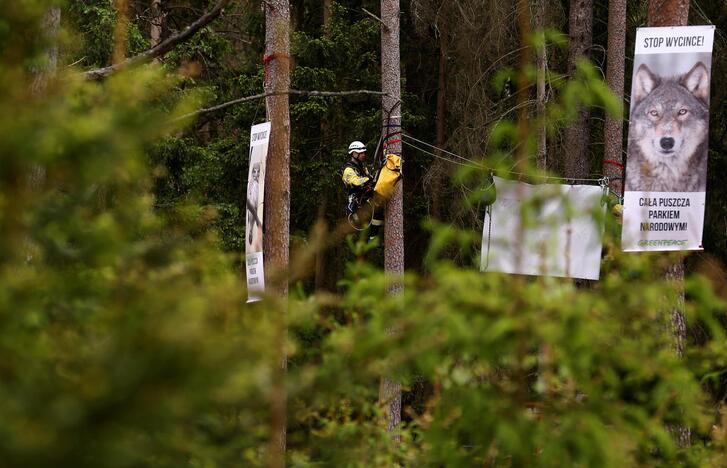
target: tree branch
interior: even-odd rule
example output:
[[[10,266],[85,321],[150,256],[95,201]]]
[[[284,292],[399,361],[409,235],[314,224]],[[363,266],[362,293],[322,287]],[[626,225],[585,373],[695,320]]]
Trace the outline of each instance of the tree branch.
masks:
[[[135,56],[129,58],[120,63],[102,68],[87,71],[83,73],[85,78],[91,80],[100,80],[122,69],[146,63],[165,54],[179,44],[191,38],[194,34],[220,16],[224,8],[231,0],[218,0],[214,7],[200,17],[183,31],[177,34],[171,36],[154,47]]]
[[[172,121],[182,120],[194,116],[213,112],[227,108],[243,102],[279,95],[297,95],[310,96],[337,97],[353,95],[374,95],[379,96],[388,94],[380,91],[362,90],[340,91],[322,91],[310,90],[312,91],[291,89],[287,91],[277,91],[253,95],[236,99],[207,108],[203,108],[176,118]]]

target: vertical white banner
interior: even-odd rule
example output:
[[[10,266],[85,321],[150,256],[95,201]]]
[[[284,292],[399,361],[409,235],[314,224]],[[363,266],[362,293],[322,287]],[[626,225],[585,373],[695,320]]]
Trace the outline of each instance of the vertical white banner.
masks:
[[[261,299],[258,293],[264,291],[265,285],[263,254],[264,189],[266,168],[266,162],[271,125],[270,122],[252,126],[250,136],[249,167],[246,202],[245,206],[246,222],[245,236],[246,256],[246,274],[248,294],[248,302],[253,302]]]
[[[632,85],[623,217],[622,246],[623,251],[701,250],[705,203],[708,145],[710,76],[714,26],[686,26],[682,27],[637,28]]]

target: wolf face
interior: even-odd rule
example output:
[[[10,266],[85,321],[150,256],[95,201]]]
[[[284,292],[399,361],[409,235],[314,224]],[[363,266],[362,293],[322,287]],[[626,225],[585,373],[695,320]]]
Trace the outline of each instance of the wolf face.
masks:
[[[629,150],[627,190],[650,191],[704,191],[706,184],[706,158],[708,126],[709,73],[703,62],[698,62],[687,74],[678,77],[666,78],[656,75],[644,64],[639,67],[634,79],[634,101],[629,134]]]

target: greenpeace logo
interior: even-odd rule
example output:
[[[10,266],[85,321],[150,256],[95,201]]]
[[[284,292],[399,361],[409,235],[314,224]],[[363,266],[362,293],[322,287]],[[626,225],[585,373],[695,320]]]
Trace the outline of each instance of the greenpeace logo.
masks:
[[[676,246],[687,246],[687,240],[638,240],[638,245],[643,247],[648,246],[653,247]]]

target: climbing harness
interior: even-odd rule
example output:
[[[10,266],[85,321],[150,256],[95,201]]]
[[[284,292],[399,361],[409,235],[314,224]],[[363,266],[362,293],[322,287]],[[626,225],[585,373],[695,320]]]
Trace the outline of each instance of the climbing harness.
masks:
[[[368,207],[368,211],[370,211],[370,217],[365,224],[361,224],[361,221],[358,217],[358,212],[361,207],[360,207],[354,212],[348,214],[347,219],[352,228],[358,231],[363,231],[369,228],[373,224],[374,218],[375,208],[371,200],[369,199],[364,202]]]

